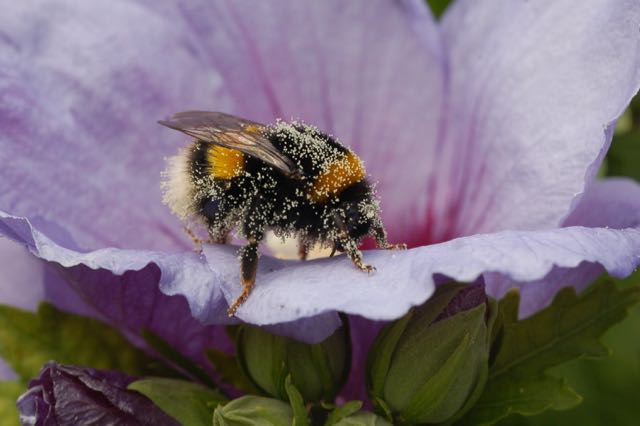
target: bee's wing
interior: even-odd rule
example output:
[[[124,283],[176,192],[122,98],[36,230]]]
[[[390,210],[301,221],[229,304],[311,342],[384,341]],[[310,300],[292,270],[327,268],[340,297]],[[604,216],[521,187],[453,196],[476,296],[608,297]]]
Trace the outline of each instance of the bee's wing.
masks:
[[[288,176],[295,177],[300,175],[294,163],[274,146],[271,141],[264,136],[265,125],[228,114],[219,112],[193,111],[184,111],[176,114],[166,120],[158,121],[162,125],[182,132],[197,139],[240,151],[256,158],[279,170]]]

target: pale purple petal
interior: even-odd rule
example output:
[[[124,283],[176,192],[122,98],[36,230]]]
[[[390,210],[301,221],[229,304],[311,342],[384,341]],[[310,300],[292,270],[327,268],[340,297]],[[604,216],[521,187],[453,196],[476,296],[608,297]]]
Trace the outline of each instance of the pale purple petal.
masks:
[[[168,297],[159,290],[160,274],[159,266],[167,263],[154,264],[154,256],[146,252],[135,260],[130,251],[124,251],[118,256],[111,257],[108,250],[96,253],[91,257],[59,247],[45,236],[31,228],[25,220],[8,217],[0,213],[0,235],[4,233],[20,243],[5,239],[0,240],[0,254],[8,253],[6,266],[0,272],[0,302],[32,310],[42,301],[47,301],[66,311],[97,318],[117,327],[135,344],[145,347],[140,335],[141,330],[149,330],[165,339],[185,355],[199,362],[204,362],[204,350],[212,346],[229,352],[233,346],[224,331],[220,327],[206,326],[193,318],[185,299],[181,297]],[[207,273],[193,268],[188,260],[194,254],[186,253],[186,259],[167,267],[164,275],[177,279],[173,274],[182,275],[182,267],[193,270],[193,274],[185,273],[185,279],[191,279],[199,273]],[[215,291],[207,296],[215,301]],[[222,313],[224,306],[215,311]],[[25,243],[31,252],[24,248]]]
[[[577,206],[565,221],[563,225],[568,226],[607,227],[616,229],[633,228],[640,227],[640,184],[631,179],[616,177],[594,182],[587,190]]]
[[[69,1],[31,11],[26,4],[18,4],[1,17],[3,47],[12,66],[0,78],[8,150],[0,161],[6,164],[7,178],[0,194],[0,207],[28,216],[32,223],[43,226],[53,241],[66,248],[111,246],[156,248],[179,245],[180,225],[168,218],[158,192],[158,172],[164,167],[162,157],[179,147],[182,137],[155,126],[155,119],[176,110],[188,108],[219,109],[267,121],[279,116],[303,118],[341,136],[346,143],[364,151],[373,175],[382,179],[380,190],[402,200],[388,200],[387,217],[410,211],[405,194],[393,189],[421,179],[422,167],[381,170],[381,164],[390,164],[388,139],[400,146],[398,160],[410,153],[427,157],[426,146],[413,132],[432,135],[440,103],[441,69],[435,26],[425,5],[415,0],[399,2],[324,2],[311,5],[313,12],[293,1],[275,7],[252,3],[196,2],[96,3],[86,7]],[[198,318],[211,322],[214,287],[191,280],[190,307]],[[329,313],[323,333],[338,326],[337,316]],[[407,221],[391,221],[406,232],[411,228]],[[49,260],[69,254],[55,249]],[[24,197],[25,193],[37,193],[40,197]],[[54,227],[60,222],[68,233]],[[415,97],[415,87],[425,92]],[[88,268],[79,267],[73,272],[77,274]],[[171,284],[163,287],[171,295]]]
[[[0,15],[0,88],[1,164],[0,209],[21,216],[63,224],[71,235],[65,237],[67,247],[97,248],[106,246],[153,249],[186,246],[179,224],[160,203],[159,175],[164,166],[163,157],[176,151],[185,138],[155,124],[157,119],[183,109],[210,109],[227,111],[258,120],[299,117],[336,134],[362,154],[373,177],[379,180],[386,218],[396,240],[406,237],[420,213],[411,206],[425,204],[424,191],[415,186],[426,182],[426,168],[421,164],[429,158],[436,132],[441,101],[442,72],[435,26],[426,6],[420,0],[388,1],[258,2],[99,1],[89,4],[70,0],[36,6],[28,2],[15,2]],[[408,155],[422,160],[413,168],[402,167]],[[411,197],[398,189],[408,187],[416,189]]]
[[[228,305],[222,293],[222,281],[227,279],[239,282],[237,261],[233,247],[221,247],[222,251],[231,255],[230,260],[235,268],[235,275],[227,277],[208,265],[203,255],[192,252],[167,253],[150,251],[116,249],[112,248],[83,253],[61,247],[25,219],[0,212],[0,233],[27,246],[31,253],[55,266],[62,276],[95,311],[95,315],[105,319],[122,330],[133,342],[141,344],[140,331],[147,328],[164,338],[186,355],[202,361],[206,347],[231,348],[225,332],[221,328],[202,325],[234,323],[238,320],[228,318],[226,311]],[[291,325],[279,324],[273,330],[295,338],[316,342],[332,333],[341,323],[335,312],[329,312]],[[291,321],[305,316],[294,316]]]
[[[46,262],[36,258],[21,245],[8,239],[0,237],[0,289],[0,304],[9,305],[28,310],[35,311],[39,303],[46,300],[65,310],[86,315],[96,315],[58,275]],[[17,378],[16,373],[0,358],[0,380],[7,380]]]
[[[219,327],[205,326],[193,317],[185,298],[168,296],[159,291],[162,286],[181,279],[201,283],[210,290],[206,299],[197,301],[210,307],[210,320],[218,323],[229,321],[225,314],[226,304],[215,287],[205,283],[216,278],[204,261],[196,253],[162,253],[146,251],[107,249],[86,253],[77,252],[59,246],[39,231],[33,228],[28,220],[0,213],[0,233],[26,246],[32,254],[49,262],[36,259],[47,267],[50,273],[44,274],[44,282],[32,281],[33,285],[47,288],[42,298],[52,302],[62,308],[102,319],[117,327],[135,343],[144,346],[139,333],[145,328],[164,338],[185,355],[197,361],[203,361],[205,348],[214,347],[229,350],[231,346],[224,330]],[[83,299],[70,304],[71,299],[60,300],[62,294]],[[71,293],[63,287],[70,283],[75,291]],[[31,309],[37,301],[33,301]]]
[[[179,224],[162,205],[159,183],[164,157],[176,151],[176,142],[155,121],[172,111],[187,108],[206,108],[215,98],[217,108],[224,109],[231,104],[222,90],[220,77],[197,50],[198,35],[175,23],[175,16],[155,14],[153,9],[126,1],[78,2],[69,0],[53,3],[14,2],[3,8],[0,18],[0,133],[2,178],[0,182],[0,209],[31,218],[32,223],[59,223],[71,235],[49,235],[68,247],[96,248],[107,246],[157,248],[186,247]]]
[[[238,311],[238,317],[247,322],[259,325],[287,323],[302,318],[309,318],[317,324],[299,329],[301,335],[296,336],[295,323],[291,335],[309,341],[317,341],[331,333],[339,323],[335,311],[359,315],[376,320],[394,319],[402,315],[412,306],[422,303],[433,293],[435,277],[444,276],[458,281],[472,282],[483,274],[495,273],[515,281],[530,282],[544,279],[555,268],[574,268],[583,262],[598,263],[614,276],[622,277],[630,274],[640,261],[640,230],[572,227],[546,231],[507,231],[461,238],[444,243],[403,251],[367,251],[364,259],[379,269],[370,276],[357,270],[345,256],[304,262],[279,260],[264,256],[260,262],[257,284],[250,298]],[[128,301],[134,301],[153,291],[156,285],[167,295],[184,295],[195,317],[206,323],[226,323],[226,306],[241,293],[235,247],[215,245],[204,246],[206,261],[196,253],[168,254],[154,252],[108,249],[81,253],[61,248],[32,227],[27,220],[4,215],[3,222],[15,238],[24,242],[35,255],[63,266],[80,292],[98,300],[104,299],[108,318],[114,315],[107,310],[114,309],[126,319],[137,312],[121,311]],[[143,312],[162,313],[160,318],[144,318],[148,321],[158,319],[158,326],[172,326],[180,317],[165,307],[148,308]],[[189,333],[183,336],[171,336],[178,340],[177,345],[191,351]],[[113,289],[119,284],[124,293],[112,307]],[[182,302],[182,298],[168,298],[168,302]],[[127,293],[127,282],[133,289]]]
[[[35,311],[39,303],[45,299],[45,296],[42,261],[32,256],[23,246],[8,239],[0,237],[0,279],[0,304],[11,305],[23,309]]]
[[[46,301],[55,304],[58,308],[81,315],[99,316],[97,312],[83,301],[80,297],[59,274],[55,267],[40,259],[35,258],[23,245],[8,239],[0,237],[0,286],[0,304],[5,304],[28,310],[35,311],[41,302]],[[0,236],[4,231],[0,223]]]
[[[225,308],[240,292],[236,253],[233,247],[207,246],[204,254],[111,249],[83,252],[77,247],[185,248],[179,225],[161,204],[158,183],[163,156],[174,151],[183,137],[158,128],[154,120],[179,109],[194,108],[225,110],[260,120],[301,117],[335,134],[362,154],[373,177],[379,179],[385,219],[395,239],[422,241],[443,239],[477,230],[550,227],[564,218],[605,149],[614,121],[638,87],[638,8],[622,2],[595,2],[566,12],[567,2],[521,2],[481,8],[460,0],[445,20],[444,45],[423,2],[328,1],[305,4],[292,0],[275,5],[262,2],[117,2],[91,3],[61,2],[31,10],[28,3],[18,2],[0,16],[0,115],[3,179],[0,183],[0,206],[15,215],[1,215],[0,232],[26,245],[33,254],[59,266],[80,294],[103,315],[134,333],[147,325],[189,353],[203,347],[213,333],[190,318],[187,310],[204,323],[226,322]],[[394,319],[431,296],[435,274],[469,282],[490,271],[524,282],[544,279],[555,267],[572,269],[583,262],[599,264],[614,275],[626,275],[638,264],[639,231],[573,228],[550,231],[506,232],[469,237],[404,252],[367,252],[365,258],[379,268],[371,277],[356,270],[345,257],[301,263],[262,258],[255,293],[237,313],[242,320],[267,326],[306,318],[303,338],[314,341],[330,333],[338,324],[336,310],[378,319]]]
[[[593,262],[583,262],[574,268],[555,267],[545,277],[537,280],[522,282],[499,273],[489,273],[485,275],[485,279],[489,293],[495,297],[501,297],[508,290],[515,287],[519,287],[521,300],[519,308],[519,317],[525,318],[548,306],[560,289],[566,287],[572,287],[579,291],[583,289],[607,271],[600,264]]]
[[[628,276],[640,262],[640,229],[617,230],[601,228],[572,227],[545,231],[508,231],[464,237],[444,243],[403,251],[366,251],[365,261],[376,266],[378,271],[370,275],[357,270],[345,256],[304,262],[279,260],[266,257],[261,258],[256,287],[249,299],[237,312],[239,318],[254,324],[267,324],[292,321],[297,318],[314,316],[335,310],[378,320],[394,319],[404,314],[412,306],[423,303],[434,291],[434,276],[445,276],[458,281],[472,282],[485,273],[494,272],[522,282],[541,280],[556,267],[573,268],[584,262],[598,263],[615,277]],[[242,290],[237,282],[238,271],[233,250],[216,246],[206,246],[204,252],[211,267],[219,273],[225,299],[229,302],[236,298]],[[189,291],[176,288],[175,292],[189,297]]]
[[[587,190],[578,205],[565,222],[566,226],[606,227],[615,229],[636,228],[640,227],[640,185],[632,180],[624,178],[609,178],[603,181],[594,182]],[[525,317],[536,312],[550,303],[559,289],[570,285],[579,291],[585,288],[606,271],[600,264],[586,261],[576,268],[556,268],[547,276],[540,280],[524,283],[515,281],[507,277],[494,274],[485,276],[493,295],[499,296],[509,289],[516,286],[520,287],[522,302],[520,308],[520,315]],[[640,252],[635,252],[636,256],[640,256]]]
[[[438,213],[437,233],[446,236],[511,229],[537,229],[558,226],[577,202],[581,194],[594,175],[609,145],[616,118],[620,116],[640,85],[640,3],[634,0],[588,0],[578,4],[571,0],[520,1],[503,0],[489,1],[461,0],[454,3],[444,17],[442,26],[444,48],[448,55],[448,125],[437,172],[438,188],[445,184],[450,190],[437,193],[433,201]]]

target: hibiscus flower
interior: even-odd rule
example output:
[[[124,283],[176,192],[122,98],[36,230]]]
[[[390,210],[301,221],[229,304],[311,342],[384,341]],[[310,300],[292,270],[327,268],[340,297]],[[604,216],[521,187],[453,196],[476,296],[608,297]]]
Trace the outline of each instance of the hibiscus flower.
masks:
[[[8,238],[1,243],[0,301],[28,308],[44,298],[67,310],[91,314],[116,325],[135,342],[142,328],[153,330],[186,355],[199,360],[204,349],[223,338],[215,324],[228,324],[226,309],[241,291],[235,246],[206,245],[202,254],[195,253],[179,222],[161,202],[160,175],[166,158],[184,145],[183,137],[158,126],[155,120],[184,109],[220,110],[261,122],[299,118],[334,135],[360,155],[378,189],[390,241],[409,243],[409,251],[365,251],[365,261],[378,267],[372,276],[358,271],[345,256],[303,262],[262,257],[252,297],[237,311],[237,318],[313,343],[325,338],[340,325],[339,311],[373,320],[393,320],[428,299],[439,281],[472,282],[482,278],[489,292],[497,296],[514,286],[522,286],[522,316],[546,305],[561,286],[583,287],[605,271],[619,278],[630,274],[640,262],[640,187],[624,179],[595,180],[596,172],[609,146],[616,121],[640,87],[640,6],[633,0],[587,0],[577,8],[574,1],[456,1],[438,24],[422,1],[325,1],[321,2],[137,1],[29,3],[11,1],[0,17],[0,234]]]

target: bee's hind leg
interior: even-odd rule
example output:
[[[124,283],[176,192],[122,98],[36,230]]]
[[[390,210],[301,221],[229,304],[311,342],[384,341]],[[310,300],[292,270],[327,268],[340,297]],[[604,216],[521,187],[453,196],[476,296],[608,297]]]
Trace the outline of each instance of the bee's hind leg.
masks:
[[[241,264],[241,282],[243,286],[243,290],[240,295],[229,308],[227,312],[230,317],[235,315],[237,310],[248,298],[255,283],[259,256],[258,249],[259,241],[254,239],[250,239],[248,244],[243,247],[239,250],[239,256]]]

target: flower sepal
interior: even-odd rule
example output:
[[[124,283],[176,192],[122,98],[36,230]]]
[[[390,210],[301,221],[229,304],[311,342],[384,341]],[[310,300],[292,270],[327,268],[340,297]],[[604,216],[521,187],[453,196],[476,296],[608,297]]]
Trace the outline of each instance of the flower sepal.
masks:
[[[292,409],[289,404],[277,399],[250,395],[238,398],[224,405],[219,406],[214,412],[213,421],[213,426],[228,426],[256,424],[262,421],[277,426],[288,426],[292,424],[294,418]]]
[[[465,285],[453,284],[440,287],[427,303],[413,310],[404,317],[383,329],[374,343],[369,359],[368,370],[368,382],[369,392],[379,411],[385,413],[387,417],[397,423],[443,423],[461,416],[481,394],[488,376],[491,329],[495,316],[495,303],[486,297],[483,285]]]

